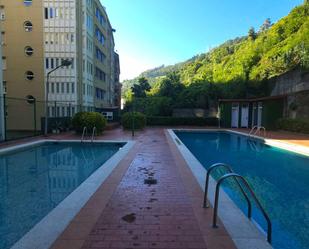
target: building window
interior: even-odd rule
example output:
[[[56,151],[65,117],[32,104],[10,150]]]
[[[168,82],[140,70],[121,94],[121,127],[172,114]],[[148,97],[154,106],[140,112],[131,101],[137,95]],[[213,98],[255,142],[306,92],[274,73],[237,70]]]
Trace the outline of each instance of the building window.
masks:
[[[35,102],[35,99],[32,95],[28,95],[27,97],[26,95],[27,103],[32,104]]]
[[[24,28],[26,32],[31,32],[33,30],[33,26],[31,22],[30,21],[26,21],[25,23],[24,21]]]
[[[46,8],[45,7],[44,12],[45,19],[48,19],[48,8]]]
[[[26,46],[25,49],[25,54],[28,56],[32,56],[33,54],[33,48],[29,46]]]
[[[6,57],[2,57],[2,70],[6,70],[7,68],[7,62]]]
[[[55,91],[54,87],[54,83],[51,83],[51,92],[54,93]]]
[[[3,94],[6,94],[7,92],[7,81],[3,81]]]
[[[34,73],[31,71],[27,71],[25,75],[26,75],[26,79],[29,80],[33,80],[34,78]]]
[[[47,58],[45,59],[46,69],[49,69],[49,59]]]
[[[27,6],[30,6],[32,4],[32,0],[24,0],[24,4]]]

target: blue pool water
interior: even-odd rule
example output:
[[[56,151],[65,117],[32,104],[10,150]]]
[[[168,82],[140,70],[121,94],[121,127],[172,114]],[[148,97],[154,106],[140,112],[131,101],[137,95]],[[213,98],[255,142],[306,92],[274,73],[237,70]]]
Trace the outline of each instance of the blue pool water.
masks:
[[[90,144],[84,143],[45,143],[40,145],[0,156],[0,249],[5,249],[9,248],[45,216],[106,161],[120,149],[125,144],[97,143]]]
[[[231,165],[234,171],[244,176],[252,187],[269,215],[273,225],[273,247],[277,249],[309,249],[309,157],[304,156],[274,147],[266,145],[259,140],[247,139],[249,137],[226,132],[178,132],[177,130],[176,134],[179,138],[200,162],[206,169],[214,163],[223,162]],[[231,183],[224,186],[225,190],[228,194],[246,215],[246,204],[235,190]],[[256,208],[253,211],[253,218],[266,230],[266,225],[264,219]]]

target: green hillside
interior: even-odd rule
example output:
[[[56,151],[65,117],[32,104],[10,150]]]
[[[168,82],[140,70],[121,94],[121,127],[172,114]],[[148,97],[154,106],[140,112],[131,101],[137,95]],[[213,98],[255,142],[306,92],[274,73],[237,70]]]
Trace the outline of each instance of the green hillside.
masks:
[[[309,68],[309,4],[308,2],[293,9],[288,16],[284,17],[275,24],[271,24],[267,19],[257,32],[252,27],[246,36],[240,37],[230,40],[206,53],[193,57],[187,61],[170,66],[162,66],[145,72],[135,79],[123,82],[125,95],[126,99],[131,96],[130,91],[131,86],[137,84],[138,78],[143,77],[147,78],[152,88],[147,94],[148,98],[153,97],[166,97],[171,98],[174,107],[207,107],[207,102],[223,97],[228,98],[239,97],[258,96],[267,95],[267,90],[264,83],[269,79],[275,76],[280,75],[296,67]]]

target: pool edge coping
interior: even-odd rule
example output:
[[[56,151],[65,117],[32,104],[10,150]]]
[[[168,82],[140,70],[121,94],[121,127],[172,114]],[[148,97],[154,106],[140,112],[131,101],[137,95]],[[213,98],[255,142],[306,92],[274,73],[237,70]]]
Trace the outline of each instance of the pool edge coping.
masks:
[[[80,211],[114,170],[127,155],[136,143],[135,141],[103,140],[96,140],[95,143],[125,143],[125,145],[104,163],[96,170],[72,192],[25,234],[20,239],[14,243],[10,249],[31,249],[35,248],[46,249],[50,248],[57,239],[67,227],[74,218]],[[23,145],[18,145],[0,150],[0,154],[12,151],[13,150],[26,148],[42,144],[46,142],[80,142],[80,140],[69,140],[43,139],[38,141],[27,143]],[[90,141],[86,141],[85,143],[90,143]]]
[[[220,203],[218,211],[218,215],[226,230],[238,249],[243,249],[252,248],[252,243],[256,244],[258,249],[269,249],[273,248],[266,240],[264,232],[257,228],[256,224],[248,219],[236,205],[221,188]],[[171,138],[171,139],[195,177],[203,192],[204,192],[205,180],[207,171],[184,144],[180,140],[174,132],[175,131],[232,131],[225,129],[167,129],[167,132]],[[208,199],[213,207],[216,182],[210,175]]]

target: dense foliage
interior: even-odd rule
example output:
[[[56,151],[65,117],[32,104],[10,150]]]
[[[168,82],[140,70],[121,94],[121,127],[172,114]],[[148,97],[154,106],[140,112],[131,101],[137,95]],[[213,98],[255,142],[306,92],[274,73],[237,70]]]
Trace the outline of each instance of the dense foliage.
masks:
[[[189,118],[181,117],[162,117],[156,116],[154,117],[147,117],[147,125],[157,125],[170,126],[185,125],[204,126],[217,126],[218,124],[218,119],[216,118],[211,118],[191,117],[187,117]]]
[[[309,120],[307,119],[290,119],[286,118],[284,119],[280,119],[277,124],[277,128],[283,130],[290,131],[294,132],[305,133],[309,134]]]
[[[254,28],[249,28],[247,36],[237,38],[226,42],[218,47],[213,49],[207,53],[196,56],[185,62],[166,67],[162,66],[145,72],[141,74],[143,81],[147,78],[151,89],[147,88],[142,94],[136,94],[132,91],[131,87],[139,83],[137,78],[123,83],[124,98],[130,104],[133,96],[150,98],[159,97],[163,97],[172,99],[172,105],[168,110],[174,107],[185,107],[189,108],[196,107],[206,108],[216,102],[218,98],[236,98],[266,96],[270,93],[266,82],[273,77],[280,75],[299,66],[307,70],[309,66],[309,5],[307,0],[304,4],[293,9],[289,15],[272,25],[270,19],[266,19],[257,32]],[[158,115],[154,113],[149,113],[152,115]]]
[[[139,112],[127,112],[122,115],[121,123],[124,129],[132,129],[134,124],[134,129],[143,129],[146,125],[146,116],[143,114]]]
[[[105,118],[102,114],[95,112],[80,112],[75,114],[72,120],[72,125],[74,130],[78,133],[82,133],[85,126],[87,128],[88,132],[92,131],[95,126],[98,134],[100,134],[104,131],[107,122]]]

